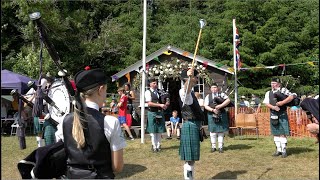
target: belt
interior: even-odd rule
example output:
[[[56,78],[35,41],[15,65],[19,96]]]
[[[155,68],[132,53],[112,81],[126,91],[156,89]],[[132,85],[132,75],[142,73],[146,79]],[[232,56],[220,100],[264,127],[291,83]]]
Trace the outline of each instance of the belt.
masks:
[[[149,108],[147,109],[151,112],[161,112],[163,110],[159,108]]]

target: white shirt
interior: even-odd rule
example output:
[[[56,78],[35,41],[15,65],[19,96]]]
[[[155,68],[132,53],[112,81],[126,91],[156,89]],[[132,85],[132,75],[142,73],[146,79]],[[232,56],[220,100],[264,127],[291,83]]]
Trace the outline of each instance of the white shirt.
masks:
[[[182,87],[179,91],[179,95],[183,104],[185,98],[185,103],[186,105],[190,105],[193,104],[193,99],[191,95],[191,92],[186,95],[186,98],[185,95],[185,89],[183,88]]]
[[[215,96],[216,98],[218,95],[219,94],[220,94],[220,97],[224,99],[228,99],[228,97],[225,93],[221,92],[223,93],[214,93],[209,94],[206,96],[204,101],[204,105],[207,105],[208,107],[209,103],[209,95],[213,96],[212,97],[213,100]]]
[[[290,95],[297,96],[297,94],[295,93],[291,93],[288,89],[284,88],[280,88],[280,87],[274,90],[271,91],[274,93],[278,91],[279,91],[284,94],[290,96]],[[264,104],[270,104],[269,95],[270,91],[268,91],[265,93],[265,97],[263,101]]]
[[[126,142],[121,130],[120,124],[117,118],[113,116],[107,115],[106,115],[104,119],[104,133],[106,137],[110,144],[110,147],[112,151],[116,151],[122,149],[126,147]],[[60,123],[57,127],[58,131],[57,129],[56,133],[55,133],[57,141],[60,139],[64,140],[63,139],[63,123]],[[87,106],[94,109],[99,110],[99,106],[95,103],[93,102],[87,101],[85,102]]]
[[[149,102],[152,101],[151,91],[153,94],[155,90],[151,88],[149,89],[151,90],[146,90],[145,93],[145,102]],[[159,94],[157,94],[157,95],[159,99]]]

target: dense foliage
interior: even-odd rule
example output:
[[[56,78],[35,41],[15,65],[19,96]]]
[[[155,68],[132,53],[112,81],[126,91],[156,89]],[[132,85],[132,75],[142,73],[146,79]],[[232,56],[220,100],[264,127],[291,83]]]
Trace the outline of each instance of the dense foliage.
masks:
[[[182,0],[148,0],[147,41],[147,55],[169,44],[191,52],[194,50],[199,29],[199,19],[207,20],[207,25],[203,30],[198,55],[233,67],[232,19],[235,18],[241,41],[240,51],[243,67],[268,66],[283,64],[304,63],[311,61],[318,61],[319,51],[319,0],[216,0],[212,1]],[[59,54],[64,68],[73,74],[88,65],[95,67],[101,66],[109,76],[140,60],[142,55],[142,40],[143,0],[81,1],[73,1],[31,0],[29,1],[1,1],[1,38],[2,68],[25,74],[33,78],[39,78],[39,38],[34,23],[28,18],[30,13],[37,11],[41,12],[41,19],[46,26],[49,37]],[[239,81],[245,91],[260,91],[270,86],[270,76],[282,76],[298,83],[292,88],[300,93],[318,93],[319,75],[317,62],[314,66],[304,64],[286,67],[284,72],[282,67],[271,69],[263,69],[242,71],[238,72]],[[49,54],[44,50],[44,63],[43,68],[45,72],[50,71],[52,75],[57,73]],[[111,87],[116,85],[110,83]]]

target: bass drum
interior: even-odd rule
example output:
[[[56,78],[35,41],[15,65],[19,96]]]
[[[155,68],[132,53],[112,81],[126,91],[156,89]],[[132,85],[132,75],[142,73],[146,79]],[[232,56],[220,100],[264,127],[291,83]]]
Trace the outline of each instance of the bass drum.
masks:
[[[56,80],[56,81],[52,83],[51,87],[49,88],[48,95],[51,98],[58,108],[59,108],[60,112],[53,106],[52,107],[49,103],[48,106],[48,110],[51,117],[51,118],[59,123],[61,123],[62,122],[65,115],[69,113],[70,113],[71,106],[71,102],[69,94],[66,87],[65,86],[64,82],[60,80]]]

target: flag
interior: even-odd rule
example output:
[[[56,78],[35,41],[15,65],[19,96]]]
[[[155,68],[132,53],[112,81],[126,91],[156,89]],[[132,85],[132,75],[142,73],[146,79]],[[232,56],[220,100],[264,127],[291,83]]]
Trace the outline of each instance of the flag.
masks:
[[[241,67],[241,62],[239,50],[240,42],[240,38],[237,27],[236,29],[235,40],[234,39],[236,50],[235,49],[236,53],[236,58],[235,56],[236,60],[236,66],[239,71]]]

